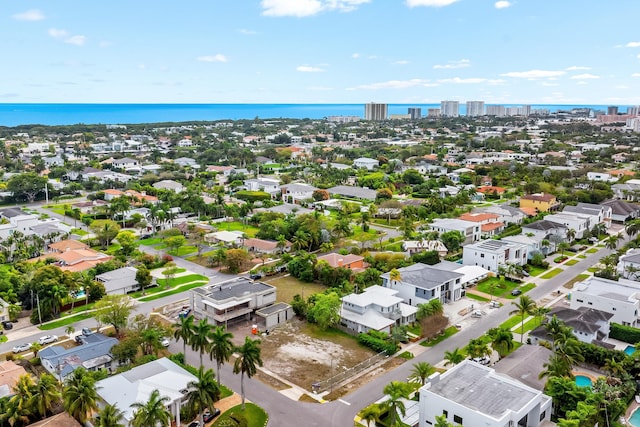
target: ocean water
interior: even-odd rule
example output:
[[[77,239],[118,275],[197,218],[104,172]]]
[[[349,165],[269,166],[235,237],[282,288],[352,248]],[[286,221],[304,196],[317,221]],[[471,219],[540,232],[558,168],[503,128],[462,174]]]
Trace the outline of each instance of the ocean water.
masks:
[[[364,116],[364,104],[18,104],[0,103],[0,126],[12,126],[38,124],[43,125],[100,124],[131,124],[169,122],[253,119],[257,117],[261,119],[289,118],[304,119],[320,119],[330,116]],[[426,116],[428,108],[439,108],[440,104],[388,104],[388,114],[406,114],[409,107],[422,107],[422,115]],[[532,109],[544,108],[551,111],[566,110],[574,108],[590,108],[606,111],[607,106],[601,105],[532,105]],[[461,102],[460,109],[461,116],[466,113],[465,105]],[[625,107],[621,106],[620,111],[625,112]]]

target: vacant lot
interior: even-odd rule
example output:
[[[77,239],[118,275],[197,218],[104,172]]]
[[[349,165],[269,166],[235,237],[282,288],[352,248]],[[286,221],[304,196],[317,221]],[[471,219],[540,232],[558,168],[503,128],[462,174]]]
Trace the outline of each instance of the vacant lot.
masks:
[[[299,294],[306,299],[311,295],[315,293],[323,292],[328,288],[322,285],[314,283],[306,283],[288,275],[283,277],[272,278],[266,277],[262,281],[276,287],[277,289],[277,301],[289,303],[293,300],[294,295]]]
[[[314,326],[298,320],[294,320],[275,329],[267,336],[262,336],[262,357],[265,368],[294,383],[305,389],[310,390],[313,382],[327,379],[345,369],[349,368],[374,355],[374,352],[358,344],[355,338],[343,333],[336,331],[323,332]]]

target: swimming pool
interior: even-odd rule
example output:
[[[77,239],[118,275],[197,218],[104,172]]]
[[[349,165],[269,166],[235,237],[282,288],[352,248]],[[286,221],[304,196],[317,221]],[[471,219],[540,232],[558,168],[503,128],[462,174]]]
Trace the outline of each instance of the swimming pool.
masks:
[[[636,350],[634,346],[632,346],[630,345],[626,347],[624,351],[627,355],[632,355],[634,354]]]
[[[630,424],[631,425],[635,427],[640,427],[640,412],[637,408],[632,414],[628,421]]]
[[[588,376],[582,375],[576,375],[575,378],[575,383],[580,387],[589,387],[589,389],[592,385],[592,380]]]

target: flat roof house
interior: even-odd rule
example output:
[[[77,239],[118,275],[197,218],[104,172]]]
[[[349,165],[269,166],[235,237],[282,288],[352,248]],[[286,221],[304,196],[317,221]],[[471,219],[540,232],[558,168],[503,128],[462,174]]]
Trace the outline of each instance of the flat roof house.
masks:
[[[640,294],[640,283],[622,278],[616,281],[595,277],[590,277],[583,281],[575,284],[571,294],[570,307],[575,310],[584,307],[592,308],[612,314],[611,322],[619,323],[627,326],[638,327],[640,324],[639,320]]]
[[[436,373],[430,376],[428,381],[420,390],[420,427],[433,426],[436,421],[434,417],[444,415],[448,422],[467,427],[494,427],[517,426],[538,427],[550,419],[552,407],[552,398],[539,391],[507,376],[497,374],[494,369],[480,365],[468,359],[442,374]]]
[[[445,218],[443,219],[437,218],[429,225],[430,229],[437,232],[442,233],[450,231],[460,231],[465,237],[464,244],[474,243],[481,239],[481,225],[477,223],[469,221],[458,219]]]
[[[474,244],[463,246],[463,265],[476,265],[491,271],[497,272],[499,267],[509,264],[514,264],[524,266],[527,262],[527,245],[521,243],[498,240],[485,240]]]
[[[202,318],[206,318],[215,325],[225,325],[229,322],[245,319],[249,320],[255,311],[276,303],[276,287],[262,282],[254,281],[244,277],[240,277],[229,281],[214,285],[210,285],[190,290],[191,307],[195,314]]]

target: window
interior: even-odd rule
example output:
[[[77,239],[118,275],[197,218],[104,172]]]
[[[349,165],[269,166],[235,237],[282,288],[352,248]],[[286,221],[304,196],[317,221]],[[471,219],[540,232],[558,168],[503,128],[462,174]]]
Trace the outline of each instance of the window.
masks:
[[[448,411],[444,410],[443,411],[442,413],[445,418],[448,418]]]
[[[583,303],[585,301],[581,299],[576,299],[577,302]]]
[[[479,256],[482,258],[486,257],[485,256],[485,254],[483,253]]]
[[[617,310],[616,307],[612,307],[612,310],[615,311]]]
[[[454,423],[456,423],[462,425],[463,422],[463,418],[459,416],[454,414],[453,419]]]
[[[543,411],[540,415],[540,421],[543,421],[546,415],[546,411]]]
[[[593,305],[593,303],[592,302],[588,302],[588,305]]]

